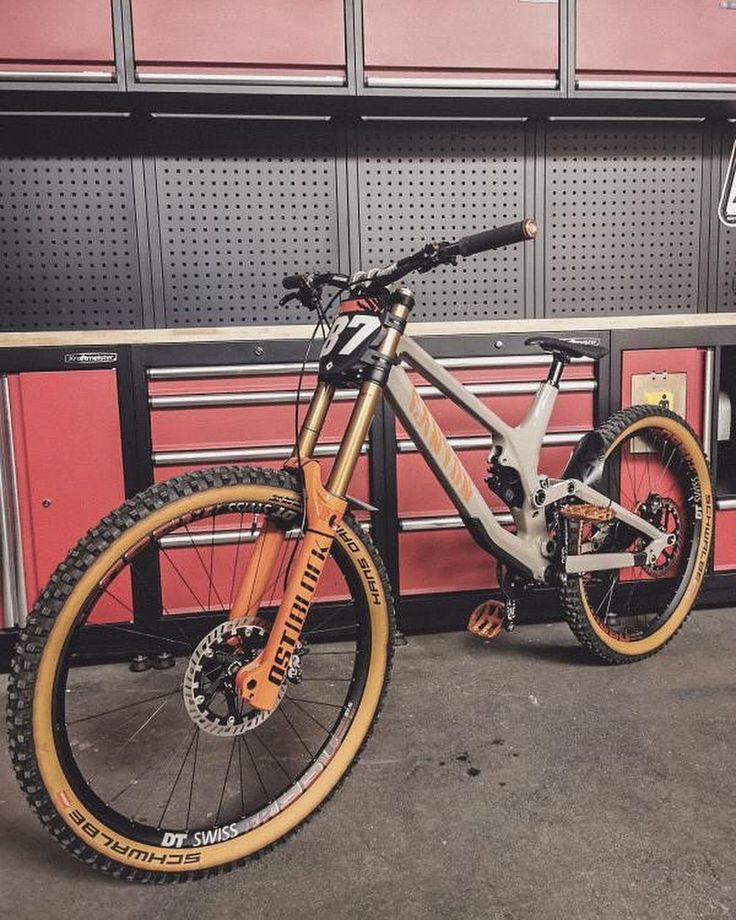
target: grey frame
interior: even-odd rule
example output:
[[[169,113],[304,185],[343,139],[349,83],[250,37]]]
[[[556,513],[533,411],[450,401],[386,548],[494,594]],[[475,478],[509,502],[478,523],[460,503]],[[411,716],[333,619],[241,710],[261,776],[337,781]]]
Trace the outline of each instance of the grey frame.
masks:
[[[493,443],[501,449],[499,460],[519,471],[526,497],[521,508],[510,509],[517,533],[507,531],[490,508],[437,424],[401,364],[392,368],[385,391],[388,402],[467,525],[481,532],[485,549],[502,559],[512,561],[541,583],[550,563],[549,540],[545,509],[564,498],[576,497],[585,502],[611,509],[616,518],[637,530],[651,541],[644,547],[648,561],[654,561],[668,544],[669,536],[590,486],[576,479],[554,480],[539,473],[539,463],[541,448],[559,389],[547,380],[541,384],[525,417],[517,427],[509,426],[409,337],[404,335],[398,344],[397,357],[423,376],[443,394],[469,414],[491,434]],[[637,564],[633,553],[566,554],[565,571],[570,574],[630,567]]]

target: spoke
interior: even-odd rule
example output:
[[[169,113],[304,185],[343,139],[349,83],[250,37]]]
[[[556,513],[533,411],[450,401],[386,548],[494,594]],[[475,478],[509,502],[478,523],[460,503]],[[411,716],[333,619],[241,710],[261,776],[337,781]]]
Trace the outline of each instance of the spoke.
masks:
[[[196,544],[187,524],[184,524],[184,528],[190,539],[191,544],[193,548],[204,573],[208,581],[208,585],[207,606],[202,608],[207,611],[211,610],[210,603],[213,590],[221,609],[226,609],[225,605],[220,598],[214,583],[212,575],[212,568],[208,572],[198,546]],[[215,515],[212,515],[212,532],[214,536],[214,526],[216,519]],[[214,537],[211,543],[211,549],[214,553]],[[190,586],[190,591],[194,593]]]
[[[197,766],[199,741],[199,731],[196,732],[194,744],[194,758],[191,778],[188,798],[186,820],[185,825],[188,831],[190,824],[191,809],[193,792]]]
[[[307,638],[324,633],[335,633],[349,631],[354,631],[357,629],[357,625],[347,625],[343,626],[335,626],[305,631],[303,634],[305,638]]]
[[[162,768],[156,770],[156,775],[165,777],[171,765],[177,758],[182,747],[186,747],[188,735],[185,733],[182,741],[175,746],[167,758]],[[130,814],[132,820],[144,820],[142,812],[151,797],[156,790],[156,786],[150,782],[148,786],[148,791],[133,809],[132,808]],[[146,772],[151,773],[151,769]],[[160,827],[161,821],[158,822]]]
[[[309,629],[304,632],[305,636],[323,631],[325,630],[322,628],[336,616],[346,610],[351,605],[349,601],[340,605],[336,610],[332,611],[323,619],[319,620],[319,622],[315,622],[316,629],[313,630]],[[337,627],[343,629],[348,627]],[[353,626],[349,628],[356,628]]]
[[[215,824],[219,823],[220,816],[223,803],[228,778],[230,771],[237,742],[237,736],[235,736],[231,747],[226,770],[219,801],[215,820]]]
[[[295,727],[293,723],[286,713],[283,707],[279,707],[278,711],[286,721],[291,728],[298,739],[311,758],[314,754],[303,739],[301,735]]]
[[[283,698],[289,701],[313,721],[329,735],[332,730],[328,728],[306,709],[288,695]]]
[[[234,602],[234,593],[236,574],[238,570],[238,564],[240,552],[242,546],[243,524],[245,511],[241,511],[238,527],[238,538],[236,546],[235,561],[234,559],[229,596],[229,605],[228,609],[231,610]]]
[[[244,734],[239,736],[242,740],[262,789],[266,800],[270,804],[272,800],[267,790],[262,777],[258,768],[256,762],[245,735]]]
[[[159,634],[148,633],[132,627],[116,624],[104,624],[96,625],[92,624],[91,628],[96,630],[107,629],[116,630],[156,641],[168,642],[177,645],[182,646],[188,650],[192,649],[192,643],[176,639]],[[129,612],[134,616],[134,611],[128,607]],[[106,589],[105,593],[110,593]]]
[[[181,685],[173,690],[168,692],[155,695],[150,697],[97,713],[67,722],[67,726],[75,725],[134,707],[146,703],[169,697],[181,691]]]
[[[208,613],[210,612],[204,605],[185,577],[184,577],[176,564],[174,563],[169,554],[164,547],[159,544],[160,550],[180,579],[187,588],[203,612]]]
[[[198,737],[199,729],[195,727],[188,746],[186,750],[167,800],[158,823],[159,826],[163,826],[164,818],[173,797],[177,785],[182,774],[190,753],[197,737]]]
[[[356,655],[356,652],[351,650],[325,651],[317,651],[310,648],[309,655],[312,656],[343,655]]]
[[[352,682],[353,678],[327,677],[301,677],[302,682],[307,681],[313,681],[336,682]]]
[[[165,699],[161,704],[140,726],[121,747],[120,751],[124,750],[156,717],[164,708],[168,704],[168,699]]]
[[[342,711],[346,707],[337,704],[325,702],[302,698],[298,698],[291,696],[288,697],[294,702],[300,702],[314,705],[327,706],[333,708],[338,709]]]
[[[254,737],[256,738],[285,776],[289,782],[294,782],[291,776],[285,769],[278,758],[273,753],[260,734],[254,733]]]
[[[240,791],[241,809],[241,816],[245,817],[245,794],[243,778],[242,755],[242,746],[239,742],[237,745],[238,759],[238,770]],[[236,736],[237,741],[240,736]]]

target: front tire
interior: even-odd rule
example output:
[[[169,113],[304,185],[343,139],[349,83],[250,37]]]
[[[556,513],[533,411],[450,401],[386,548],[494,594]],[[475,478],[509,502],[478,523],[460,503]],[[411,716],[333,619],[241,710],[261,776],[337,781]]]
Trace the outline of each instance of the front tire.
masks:
[[[385,568],[368,534],[348,513],[338,530],[331,561],[332,572],[324,601],[313,606],[304,629],[304,689],[288,709],[281,699],[264,725],[226,739],[204,732],[188,718],[183,701],[183,672],[192,650],[213,625],[212,617],[171,617],[174,627],[140,626],[138,618],[115,607],[111,598],[124,605],[131,563],[146,553],[158,552],[162,558],[184,544],[192,563],[184,583],[194,581],[222,543],[226,523],[247,535],[264,516],[295,527],[301,519],[301,497],[294,478],[285,471],[224,467],[184,475],[147,489],[102,520],[73,550],[52,575],[20,636],[9,685],[8,727],[11,756],[20,785],[43,824],[63,847],[92,867],[132,881],[164,881],[213,875],[270,849],[307,821],[336,789],[358,757],[376,719],[387,685],[393,648],[394,608]],[[126,658],[113,653],[122,648],[173,652],[174,668],[130,676]],[[215,600],[237,587],[236,574],[244,569],[240,535],[229,557],[234,577],[214,576],[216,564],[211,560],[208,608],[228,606]],[[108,641],[106,654],[90,659],[89,637],[94,629]],[[99,711],[104,692],[118,694],[117,706]],[[192,582],[190,590],[204,608],[202,589]],[[273,592],[289,566],[283,558]],[[264,619],[247,632],[260,637]],[[202,804],[191,801],[201,790]],[[205,621],[199,632],[190,625]],[[177,774],[182,749],[187,751]]]

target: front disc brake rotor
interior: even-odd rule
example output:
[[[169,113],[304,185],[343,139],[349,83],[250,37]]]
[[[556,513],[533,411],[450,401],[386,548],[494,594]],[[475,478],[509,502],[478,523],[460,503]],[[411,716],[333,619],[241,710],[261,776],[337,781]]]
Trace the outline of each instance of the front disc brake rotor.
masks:
[[[242,734],[260,725],[276,711],[286,691],[286,680],[282,683],[276,704],[271,710],[252,709],[242,698],[235,686],[235,676],[242,666],[254,660],[264,647],[271,627],[271,623],[256,617],[246,617],[236,620],[226,620],[204,636],[191,655],[183,681],[183,696],[186,709],[190,717],[203,730],[216,736],[234,736]],[[293,655],[289,672],[299,669],[298,655]]]

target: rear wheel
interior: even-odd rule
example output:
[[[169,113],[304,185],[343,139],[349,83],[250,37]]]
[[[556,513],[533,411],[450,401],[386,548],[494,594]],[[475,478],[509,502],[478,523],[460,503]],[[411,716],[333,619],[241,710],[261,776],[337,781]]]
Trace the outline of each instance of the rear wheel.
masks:
[[[642,566],[586,574],[568,580],[562,596],[569,624],[583,645],[603,660],[618,664],[639,660],[657,652],[676,634],[695,602],[707,569],[713,528],[713,493],[708,466],[698,439],[685,421],[670,411],[656,407],[636,406],[617,413],[598,431],[603,441],[604,466],[598,489],[658,528],[674,535],[674,541],[657,560]],[[568,553],[635,552],[643,547],[641,535],[615,519],[608,521],[581,521],[568,524]]]
[[[11,752],[18,778],[34,810],[61,844],[90,865],[134,880],[162,880],[215,873],[279,842],[317,810],[349,770],[371,730],[385,690],[392,651],[393,605],[384,567],[368,535],[349,514],[341,524],[279,701],[270,712],[249,709],[234,689],[234,674],[263,648],[299,538],[295,530],[288,535],[257,616],[231,621],[225,618],[264,518],[288,530],[301,524],[301,498],[288,473],[242,468],[222,468],[185,475],[148,489],[103,520],[60,564],[35,606],[20,639],[9,688],[9,728]],[[147,596],[143,578],[130,576],[137,566],[150,567],[153,558],[160,566],[165,616],[153,616],[157,598]],[[136,652],[161,666],[134,674],[127,665]]]

